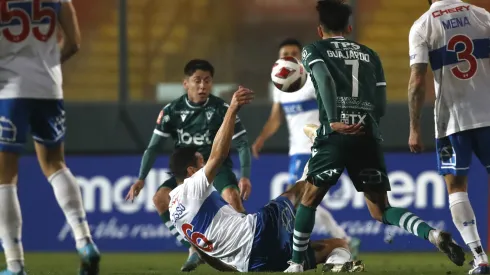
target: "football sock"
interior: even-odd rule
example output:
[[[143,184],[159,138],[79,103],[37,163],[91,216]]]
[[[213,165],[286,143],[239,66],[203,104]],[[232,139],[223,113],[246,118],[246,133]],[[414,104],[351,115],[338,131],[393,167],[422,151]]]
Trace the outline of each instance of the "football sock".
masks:
[[[177,230],[174,226],[170,220],[170,213],[171,212],[167,211],[160,215],[160,217],[161,219],[165,225],[170,231],[173,236],[184,246],[188,248],[190,248],[191,247],[187,240],[179,234]]]
[[[324,226],[331,237],[343,239],[349,242],[351,239],[346,233],[344,229],[338,224],[331,214],[326,208],[319,206],[316,210],[315,224],[318,225]]]
[[[315,222],[315,215],[316,209],[309,207],[300,204],[296,213],[294,233],[293,236],[293,251],[292,262],[299,264],[303,264],[307,250],[311,233],[313,229]]]
[[[328,264],[343,264],[349,261],[351,261],[351,255],[350,251],[342,247],[338,247],[338,248],[333,249],[331,253],[328,256],[326,262]]]
[[[435,229],[430,226],[424,221],[406,209],[393,207],[388,207],[383,214],[383,223],[385,224],[397,226],[404,229],[404,230],[428,241],[430,231]]]
[[[47,179],[51,184],[57,201],[64,214],[66,219],[72,230],[77,249],[81,248],[92,242],[91,232],[87,221],[82,199],[80,188],[76,179],[67,167],[56,172]]]
[[[22,270],[24,263],[24,257],[23,248],[21,240],[22,226],[22,219],[20,206],[17,194],[17,188],[15,184],[2,184],[0,187],[0,236],[6,259],[7,269],[13,272],[19,272]]]
[[[455,227],[457,228],[461,235],[464,241],[470,249],[473,255],[475,260],[475,264],[479,264],[483,262],[488,263],[488,257],[485,252],[482,246],[481,241],[477,229],[476,218],[473,210],[469,200],[468,193],[464,192],[458,192],[449,195],[449,201],[450,209]]]

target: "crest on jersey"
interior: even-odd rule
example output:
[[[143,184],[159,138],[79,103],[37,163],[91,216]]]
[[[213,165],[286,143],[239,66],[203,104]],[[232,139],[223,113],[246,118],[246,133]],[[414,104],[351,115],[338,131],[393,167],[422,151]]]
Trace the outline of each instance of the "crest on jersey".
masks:
[[[184,122],[187,116],[187,114],[185,113],[183,113],[179,116],[181,116],[182,122]]]
[[[162,109],[159,114],[156,122],[158,123],[156,124],[160,124],[162,121],[162,120],[164,113]]]
[[[210,110],[206,112],[206,116],[208,120],[209,122],[214,114],[214,111],[212,110]]]

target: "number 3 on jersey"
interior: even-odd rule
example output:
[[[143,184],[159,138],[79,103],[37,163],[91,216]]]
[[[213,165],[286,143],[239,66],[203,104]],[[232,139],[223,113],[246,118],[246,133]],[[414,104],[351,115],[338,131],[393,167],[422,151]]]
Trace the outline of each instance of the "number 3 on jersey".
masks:
[[[466,71],[462,71],[458,65],[451,68],[451,71],[455,77],[462,80],[466,80],[470,79],[476,75],[478,68],[478,64],[477,59],[474,54],[474,45],[472,40],[468,36],[459,34],[452,37],[449,41],[447,47],[447,51],[456,52],[458,62],[466,61],[468,65],[468,69]],[[465,47],[461,50],[457,51],[456,48],[458,44],[461,44]]]
[[[193,232],[194,226],[186,223],[182,225],[182,230],[184,234],[188,241],[195,245],[202,250],[206,252],[212,252],[214,248],[212,242],[207,239],[202,233],[198,232]]]
[[[32,29],[32,33],[37,40],[44,42],[51,38],[55,30],[57,17],[57,10],[59,10],[60,3],[37,0],[33,0],[32,2],[10,1],[0,1],[0,24],[3,28],[1,33],[7,41],[14,43],[19,43],[27,39]],[[40,29],[44,25],[48,28],[44,32]]]

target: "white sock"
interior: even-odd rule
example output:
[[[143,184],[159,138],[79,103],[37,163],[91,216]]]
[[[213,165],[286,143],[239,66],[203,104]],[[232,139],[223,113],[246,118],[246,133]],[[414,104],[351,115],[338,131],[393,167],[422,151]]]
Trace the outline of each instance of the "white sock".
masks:
[[[456,227],[460,233],[464,241],[470,248],[475,260],[475,264],[477,265],[481,263],[488,263],[488,257],[483,249],[479,235],[477,229],[476,218],[473,210],[469,200],[468,193],[464,192],[458,192],[449,195],[449,199],[450,209],[452,215],[453,221]]]
[[[71,227],[76,243],[77,250],[92,242],[91,235],[82,201],[81,191],[75,178],[69,169],[65,168],[56,172],[47,179],[52,185],[56,199],[65,216],[68,223]]]
[[[0,187],[0,237],[5,254],[7,265],[7,269],[13,272],[19,272],[22,270],[24,263],[24,254],[21,240],[22,226],[22,219],[20,206],[17,194],[17,188],[15,184],[2,184]]]
[[[351,261],[351,255],[350,251],[342,247],[334,248],[327,258],[326,263],[329,264],[333,264],[337,265],[339,264],[343,264],[349,261]]]
[[[350,242],[351,238],[346,233],[344,229],[340,226],[338,224],[329,211],[325,208],[321,206],[320,206],[318,207],[317,208],[316,215],[315,219],[317,223],[323,225],[326,229],[329,234],[334,238],[338,238],[346,240],[348,242]]]

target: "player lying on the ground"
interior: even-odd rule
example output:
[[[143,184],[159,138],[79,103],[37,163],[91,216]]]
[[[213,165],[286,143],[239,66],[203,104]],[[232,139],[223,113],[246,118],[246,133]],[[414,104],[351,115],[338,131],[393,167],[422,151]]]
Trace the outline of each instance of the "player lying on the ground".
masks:
[[[138,179],[129,192],[126,199],[133,200],[140,192],[144,186],[145,179],[152,167],[159,150],[170,136],[174,140],[174,148],[187,147],[197,147],[205,159],[209,158],[212,142],[223,120],[228,104],[220,98],[211,94],[215,70],[211,63],[205,60],[195,59],[188,62],[184,68],[184,81],[183,85],[187,93],[165,106],[159,114],[155,128],[149,144],[143,155]],[[225,161],[216,177],[214,185],[222,197],[239,212],[246,212],[241,200],[247,200],[251,191],[250,175],[251,163],[251,153],[246,130],[238,117],[234,126],[234,134],[232,139],[237,149],[240,162],[241,177],[239,182],[232,170],[233,164],[230,157]],[[161,219],[171,232],[176,232],[171,225],[168,209],[169,201],[169,194],[177,185],[175,177],[171,177],[161,184],[153,198],[153,201]],[[196,252],[190,249],[189,257],[182,267],[181,271],[193,271],[201,262]],[[184,246],[189,247],[189,244],[180,236],[174,235]]]
[[[229,152],[236,116],[240,107],[252,101],[253,93],[247,89],[241,88],[234,95],[222,125],[215,137],[209,158],[205,166],[203,156],[194,148],[178,148],[171,157],[170,168],[179,184],[170,194],[170,203],[169,208],[171,220],[176,229],[198,250],[202,258],[211,266],[222,271],[237,271],[241,272],[256,271],[281,271],[285,269],[293,251],[293,229],[295,212],[294,205],[302,195],[305,184],[299,183],[254,214],[243,214],[236,211],[220,197],[213,185],[214,180]],[[351,258],[346,241],[339,239],[333,239],[313,242],[308,245],[307,268],[314,268],[317,264],[326,262],[326,269],[338,271],[355,271],[363,269],[363,264],[350,262]],[[302,240],[300,235],[298,242],[302,243],[307,241]]]

